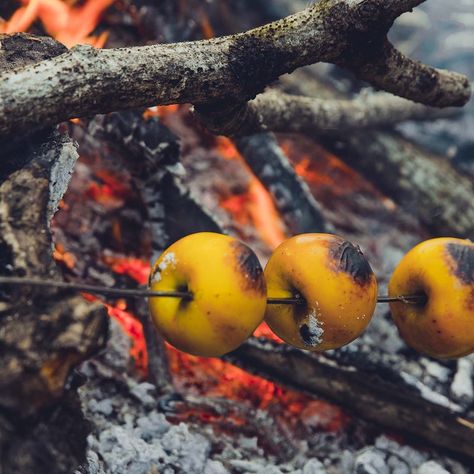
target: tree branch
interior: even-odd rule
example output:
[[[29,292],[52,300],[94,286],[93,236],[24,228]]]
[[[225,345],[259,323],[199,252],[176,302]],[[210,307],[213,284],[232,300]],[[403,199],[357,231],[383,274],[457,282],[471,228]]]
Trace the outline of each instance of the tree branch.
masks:
[[[267,131],[286,133],[304,133],[311,136],[320,135],[333,135],[363,129],[388,127],[407,120],[421,121],[452,117],[460,113],[456,108],[440,109],[429,107],[386,93],[364,94],[352,100],[320,99],[287,94],[274,90],[269,90],[246,104],[232,108],[200,107],[196,109],[196,117],[213,133],[231,136],[244,136]]]
[[[98,50],[85,46],[76,47],[58,57],[0,76],[0,137],[54,124],[71,118],[134,107],[178,103],[205,104],[222,101],[244,103],[255,96],[280,76],[302,66],[322,61],[342,65],[370,83],[398,95],[433,106],[463,105],[470,97],[469,80],[460,74],[434,69],[406,58],[393,48],[385,37],[397,15],[417,5],[421,1],[349,0],[322,0],[304,11],[259,28],[235,35],[203,41],[129,48]]]

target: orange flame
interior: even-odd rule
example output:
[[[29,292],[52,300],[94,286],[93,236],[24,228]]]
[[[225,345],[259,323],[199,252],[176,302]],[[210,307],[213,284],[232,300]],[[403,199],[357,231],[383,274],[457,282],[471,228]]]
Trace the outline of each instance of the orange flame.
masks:
[[[142,323],[136,319],[134,315],[126,310],[126,305],[124,301],[120,301],[114,306],[105,304],[109,316],[116,320],[126,334],[130,337],[132,344],[130,351],[130,354],[135,361],[135,365],[142,375],[146,376],[148,372],[148,356]]]
[[[104,256],[103,259],[106,264],[108,264],[115,273],[127,275],[142,285],[147,284],[150,272],[150,264],[143,260],[135,258],[125,257]]]
[[[148,120],[149,119],[156,116],[160,117],[162,119],[166,118],[169,115],[177,112],[180,108],[180,104],[174,104],[166,106],[158,106],[150,107],[145,110],[143,114],[144,119]]]
[[[53,253],[53,257],[55,260],[57,262],[64,265],[67,269],[73,269],[76,264],[76,257],[71,253],[66,251],[63,245],[58,242],[55,246]]]
[[[0,25],[0,33],[11,33],[28,31],[34,22],[39,19],[43,25],[47,33],[68,47],[81,43],[87,43],[99,48],[103,47],[109,35],[105,32],[96,37],[89,36],[98,24],[102,14],[116,0],[86,0],[81,6],[72,6],[60,0],[22,0],[23,6],[17,9],[9,20]]]
[[[286,237],[281,219],[273,201],[267,190],[262,184],[253,174],[247,166],[238,151],[229,139],[222,137],[217,138],[217,147],[219,151],[226,159],[239,160],[247,168],[250,175],[250,182],[247,190],[245,194],[232,196],[222,201],[219,205],[230,212],[236,221],[242,224],[252,223],[259,234],[261,239],[272,249],[276,248]]]

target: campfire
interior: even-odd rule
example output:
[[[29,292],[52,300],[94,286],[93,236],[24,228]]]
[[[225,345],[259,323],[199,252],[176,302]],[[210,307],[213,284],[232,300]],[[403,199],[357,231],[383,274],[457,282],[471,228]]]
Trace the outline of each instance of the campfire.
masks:
[[[252,249],[263,268],[281,244],[297,234],[336,233],[361,248],[377,279],[379,302],[387,298],[389,280],[403,256],[418,243],[438,236],[474,240],[474,194],[471,135],[473,112],[469,86],[474,49],[463,41],[462,17],[474,5],[432,6],[432,1],[322,0],[310,5],[304,1],[195,0],[8,0],[0,6],[0,276],[6,278],[0,286],[0,344],[3,361],[0,378],[1,472],[10,473],[328,473],[468,473],[474,457],[474,356],[438,360],[417,352],[400,337],[386,303],[379,304],[367,329],[353,342],[331,351],[306,351],[288,344],[276,334],[268,316],[238,348],[218,357],[197,356],[176,349],[156,327],[146,298],[154,261],[174,243],[191,234],[210,232],[229,235]],[[443,70],[412,60],[409,55]]]

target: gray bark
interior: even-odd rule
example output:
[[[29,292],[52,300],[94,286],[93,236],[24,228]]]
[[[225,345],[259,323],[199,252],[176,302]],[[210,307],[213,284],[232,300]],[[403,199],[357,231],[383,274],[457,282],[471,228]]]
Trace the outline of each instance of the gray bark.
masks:
[[[400,1],[370,0],[353,1],[343,0],[324,0],[301,12],[284,19],[244,33],[205,41],[127,48],[97,50],[86,46],[78,46],[55,58],[0,76],[0,136],[5,136],[22,131],[52,125],[71,118],[134,107],[178,103],[206,104],[221,101],[244,103],[253,98],[278,77],[299,67],[321,61],[338,64],[354,72],[376,87],[424,104],[441,107],[465,104],[470,95],[470,86],[467,77],[451,72],[438,70],[409,59],[393,48],[385,37],[395,18],[419,4],[422,0]]]
[[[353,131],[389,127],[404,121],[426,121],[452,117],[460,113],[459,109],[451,108],[440,109],[426,106],[386,93],[364,94],[352,100],[322,99],[286,94],[273,89],[261,94],[247,104],[239,104],[232,107],[227,105],[220,108],[215,104],[211,107],[202,106],[195,109],[194,116],[213,134],[240,137],[260,133],[264,131],[286,133],[304,133],[312,136],[332,134],[336,136]]]

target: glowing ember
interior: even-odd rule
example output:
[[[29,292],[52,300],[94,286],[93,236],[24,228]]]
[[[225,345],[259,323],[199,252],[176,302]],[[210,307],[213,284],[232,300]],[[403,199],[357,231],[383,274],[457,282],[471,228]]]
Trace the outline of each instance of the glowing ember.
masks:
[[[98,24],[103,13],[116,0],[87,0],[81,4],[77,5],[67,3],[60,0],[22,0],[23,6],[17,9],[10,19],[0,26],[0,33],[11,33],[28,31],[36,20],[40,20],[47,33],[68,47],[81,43],[86,43],[98,47],[103,47],[109,34],[105,32],[97,37],[89,36]]]
[[[103,259],[106,264],[110,266],[115,273],[127,275],[142,285],[147,284],[150,271],[150,264],[143,260],[135,258],[125,257],[104,256]]]
[[[125,302],[120,301],[114,306],[105,304],[109,316],[115,319],[121,327],[124,332],[130,337],[132,344],[130,351],[130,354],[135,361],[137,369],[146,377],[148,370],[148,357],[142,324],[135,318],[133,314],[127,311]]]
[[[366,191],[372,191],[372,187],[353,169],[348,166],[340,159],[335,155],[329,152],[318,145],[311,143],[311,152],[309,156],[308,153],[306,143],[299,142],[289,139],[282,139],[280,144],[285,153],[293,164],[296,173],[306,180],[315,194],[321,194],[328,193],[335,196],[344,196],[354,193],[360,193]],[[382,197],[379,192],[377,197]]]
[[[69,269],[73,269],[76,264],[76,260],[75,256],[71,253],[66,251],[62,244],[56,244],[53,253],[53,257],[55,261],[63,265]]]
[[[284,341],[277,336],[264,321],[255,331],[253,335],[253,336],[257,337],[261,337],[272,340],[278,343],[283,343]]]
[[[168,351],[173,378],[177,389],[184,392],[196,392],[202,395],[212,397],[220,397],[245,403],[260,409],[267,409],[277,405],[279,416],[289,425],[305,424],[307,428],[318,429],[333,432],[343,429],[349,419],[339,408],[329,403],[311,398],[298,392],[283,388],[270,381],[248,373],[230,364],[219,359],[211,359],[192,356],[180,352],[169,346]],[[204,419],[201,415],[201,421],[208,422],[214,421],[214,417],[209,414]],[[237,424],[240,420],[234,420]]]
[[[122,207],[125,201],[130,194],[130,187],[123,183],[123,182],[119,176],[116,176],[109,172],[104,170],[98,170],[95,174],[97,178],[99,178],[102,183],[92,182],[86,190],[85,195],[107,208],[115,208]]]
[[[146,120],[152,117],[157,116],[163,119],[169,115],[177,112],[180,108],[180,104],[174,104],[166,106],[156,106],[147,108],[144,112],[143,116]]]

